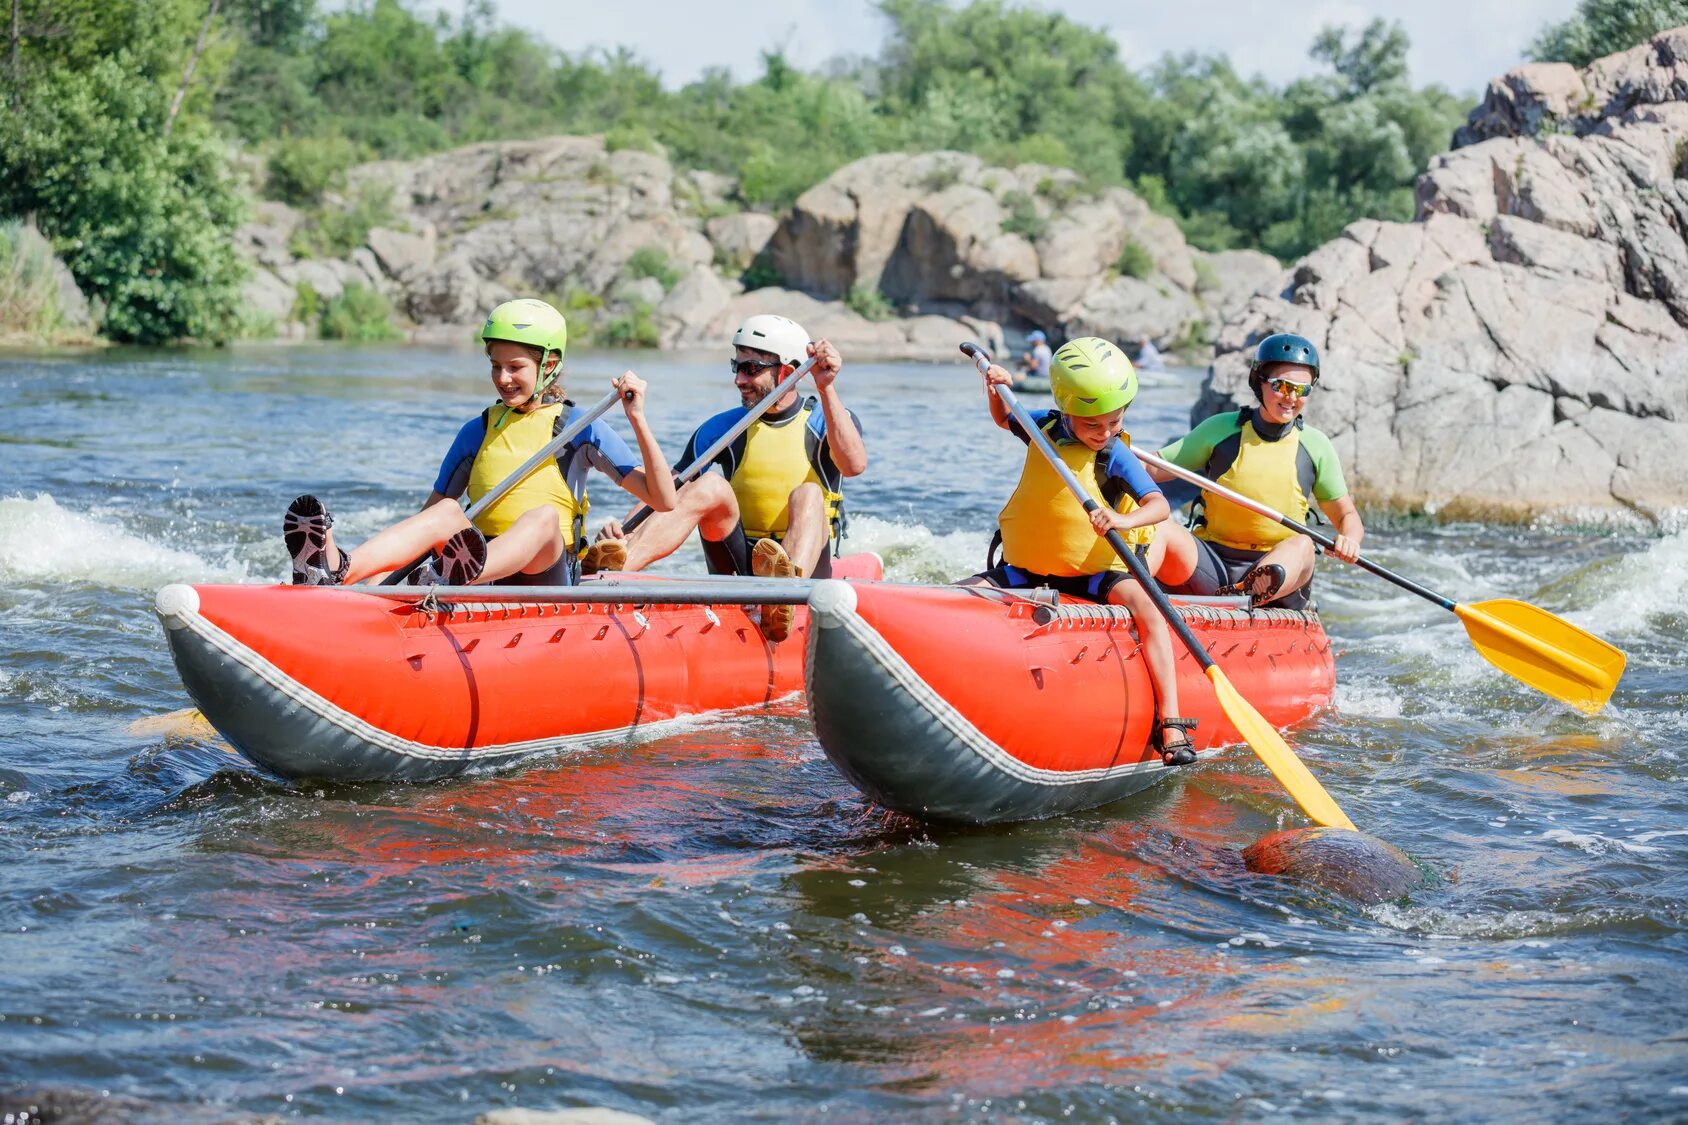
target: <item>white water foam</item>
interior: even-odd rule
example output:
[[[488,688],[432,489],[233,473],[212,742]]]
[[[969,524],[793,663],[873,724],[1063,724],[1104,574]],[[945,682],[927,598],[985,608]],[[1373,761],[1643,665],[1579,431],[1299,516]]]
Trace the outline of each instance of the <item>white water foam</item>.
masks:
[[[1626,556],[1615,566],[1601,572],[1599,585],[1605,594],[1591,607],[1567,615],[1571,620],[1608,638],[1631,636],[1648,631],[1653,618],[1664,613],[1682,614],[1688,600],[1688,528],[1655,540],[1643,551]]]
[[[851,515],[850,535],[846,543],[846,551],[871,551],[880,555],[886,563],[886,577],[890,580],[920,582],[949,582],[964,578],[983,569],[990,533],[968,530],[937,534],[920,524],[882,519],[867,515]]]
[[[116,524],[66,509],[45,493],[32,498],[12,497],[0,499],[0,580],[40,583],[88,582],[100,585],[134,589],[149,589],[174,581],[240,581],[247,577],[245,566],[231,560],[213,564],[191,553],[132,535]]]

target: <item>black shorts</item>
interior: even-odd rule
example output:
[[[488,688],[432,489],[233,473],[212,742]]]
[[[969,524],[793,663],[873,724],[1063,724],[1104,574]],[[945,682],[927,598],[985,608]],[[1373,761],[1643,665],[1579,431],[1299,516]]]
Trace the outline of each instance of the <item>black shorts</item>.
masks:
[[[1201,596],[1214,596],[1227,587],[1235,586],[1268,552],[1233,548],[1197,538],[1198,556],[1196,569],[1187,582],[1171,592]],[[1268,604],[1274,608],[1305,610],[1311,602],[1312,584],[1311,580],[1302,588]]]
[[[750,562],[752,546],[748,539],[744,526],[740,521],[727,538],[718,542],[703,539],[702,543],[708,571],[712,574],[751,576],[753,572]],[[833,542],[829,539],[815,564],[814,573],[803,577],[818,579],[831,578]],[[772,536],[776,542],[783,542],[780,536]]]
[[[1133,578],[1129,571],[1111,570],[1089,575],[1071,576],[1051,576],[1032,573],[1006,563],[1000,563],[976,576],[1000,589],[1027,589],[1042,587],[1053,589],[1065,596],[1088,599],[1103,604],[1107,603],[1111,592],[1119,583]]]

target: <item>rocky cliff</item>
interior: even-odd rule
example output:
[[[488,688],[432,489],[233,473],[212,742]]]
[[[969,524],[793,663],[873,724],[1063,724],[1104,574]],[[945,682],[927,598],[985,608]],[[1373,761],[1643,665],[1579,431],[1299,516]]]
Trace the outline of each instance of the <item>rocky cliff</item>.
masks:
[[[1361,499],[1450,515],[1575,518],[1628,512],[1650,521],[1688,505],[1688,27],[1578,70],[1560,63],[1524,66],[1491,83],[1483,102],[1417,184],[1417,215],[1411,223],[1357,222],[1286,272],[1276,293],[1255,296],[1223,328],[1194,420],[1250,402],[1245,373],[1254,342],[1274,330],[1292,330],[1311,337],[1323,352],[1323,380],[1306,417],[1331,435]]]
[[[711,173],[676,171],[663,156],[643,151],[609,151],[599,137],[555,137],[538,140],[479,144],[413,161],[375,163],[352,170],[347,199],[377,199],[390,218],[344,259],[299,258],[297,233],[309,216],[279,203],[264,203],[241,239],[256,268],[246,290],[249,303],[295,334],[301,286],[326,302],[354,284],[383,292],[419,338],[466,339],[487,308],[515,294],[540,294],[563,306],[576,330],[597,328],[598,339],[676,347],[721,346],[749,311],[783,312],[860,356],[950,358],[957,341],[971,335],[1000,341],[997,325],[967,317],[869,318],[845,306],[772,285],[745,293],[745,270],[760,261],[779,221],[733,206],[734,181]],[[603,331],[619,322],[620,337]]]
[[[898,307],[942,314],[963,310],[995,320],[1044,329],[1054,338],[1093,334],[1125,341],[1149,335],[1162,347],[1211,342],[1217,325],[1256,289],[1278,277],[1279,264],[1266,254],[1244,251],[1210,254],[1188,247],[1177,225],[1122,187],[1092,188],[1070,170],[1038,165],[998,168],[966,153],[880,154],[851,163],[800,197],[779,225],[768,248],[772,265],[791,285],[824,299],[874,291]]]
[[[300,257],[302,227],[311,217],[279,203],[265,203],[241,240],[257,268],[246,292],[252,307],[297,335],[300,288],[327,302],[353,284],[381,291],[419,337],[463,338],[485,308],[515,293],[543,294],[562,305],[577,326],[635,325],[645,342],[673,348],[719,346],[750,311],[782,312],[861,357],[952,359],[957,341],[971,336],[1001,348],[1000,320],[1061,335],[1096,333],[1124,340],[1148,334],[1163,347],[1209,343],[1220,320],[1280,271],[1276,260],[1250,251],[1208,255],[1187,247],[1177,227],[1124,189],[1088,190],[1071,171],[1038,166],[1002,169],[961,153],[887,154],[851,163],[808,192],[781,218],[737,208],[735,182],[720,175],[675,170],[661,154],[610,150],[595,136],[479,144],[413,161],[376,163],[353,170],[345,201],[375,199],[390,218],[344,259]]]

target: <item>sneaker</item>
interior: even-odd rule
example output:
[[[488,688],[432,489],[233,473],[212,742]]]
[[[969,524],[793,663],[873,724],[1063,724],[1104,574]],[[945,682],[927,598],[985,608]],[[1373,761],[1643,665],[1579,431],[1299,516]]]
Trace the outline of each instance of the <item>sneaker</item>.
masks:
[[[341,585],[350,567],[349,552],[336,550],[340,564],[332,569],[327,566],[328,551],[333,547],[331,530],[333,523],[332,516],[317,497],[307,494],[298,497],[289,505],[283,520],[284,543],[290,559],[292,585]]]
[[[624,569],[627,558],[627,548],[621,540],[607,539],[593,544],[582,557],[581,570],[582,575],[589,575],[605,571],[620,571]]]
[[[799,573],[780,543],[765,537],[756,542],[752,551],[752,574],[758,577],[792,578]],[[795,612],[795,606],[783,604],[769,604],[760,606],[760,629],[770,642],[779,643],[789,636]]]
[[[459,586],[472,584],[484,570],[487,554],[487,541],[478,529],[471,526],[454,534],[409,575],[406,583],[415,586],[431,586],[436,585]]]

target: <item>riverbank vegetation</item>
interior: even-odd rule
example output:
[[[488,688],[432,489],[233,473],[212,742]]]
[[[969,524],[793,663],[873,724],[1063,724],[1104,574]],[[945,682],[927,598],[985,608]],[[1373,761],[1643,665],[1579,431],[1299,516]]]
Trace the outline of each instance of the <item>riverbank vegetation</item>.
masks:
[[[1247,76],[1251,60],[1191,54],[1128,67],[1111,35],[1054,13],[994,0],[879,0],[889,30],[881,53],[803,72],[770,45],[759,77],[741,84],[723,69],[673,90],[630,49],[573,55],[499,22],[490,0],[471,0],[456,18],[395,0],[11,0],[11,49],[4,61],[6,113],[0,115],[0,218],[30,216],[103,313],[102,332],[119,341],[222,340],[243,330],[238,293],[244,270],[231,239],[254,192],[325,214],[312,228],[326,255],[367,229],[366,201],[340,206],[348,168],[365,159],[411,157],[472,141],[568,133],[603,133],[611,148],[664,148],[676,165],[731,173],[744,206],[776,212],[842,164],[872,152],[956,148],[1007,163],[1035,162],[1074,167],[1090,185],[1127,184],[1181,224],[1192,243],[1207,249],[1253,247],[1293,259],[1360,217],[1408,218],[1414,177],[1445,146],[1473,96],[1412,85],[1405,62],[1409,40],[1399,26],[1378,20],[1359,30],[1326,29],[1308,47],[1321,72],[1280,87]],[[1545,30],[1533,49],[1539,58],[1593,58],[1688,18],[1685,0],[1584,0],[1573,19]]]

